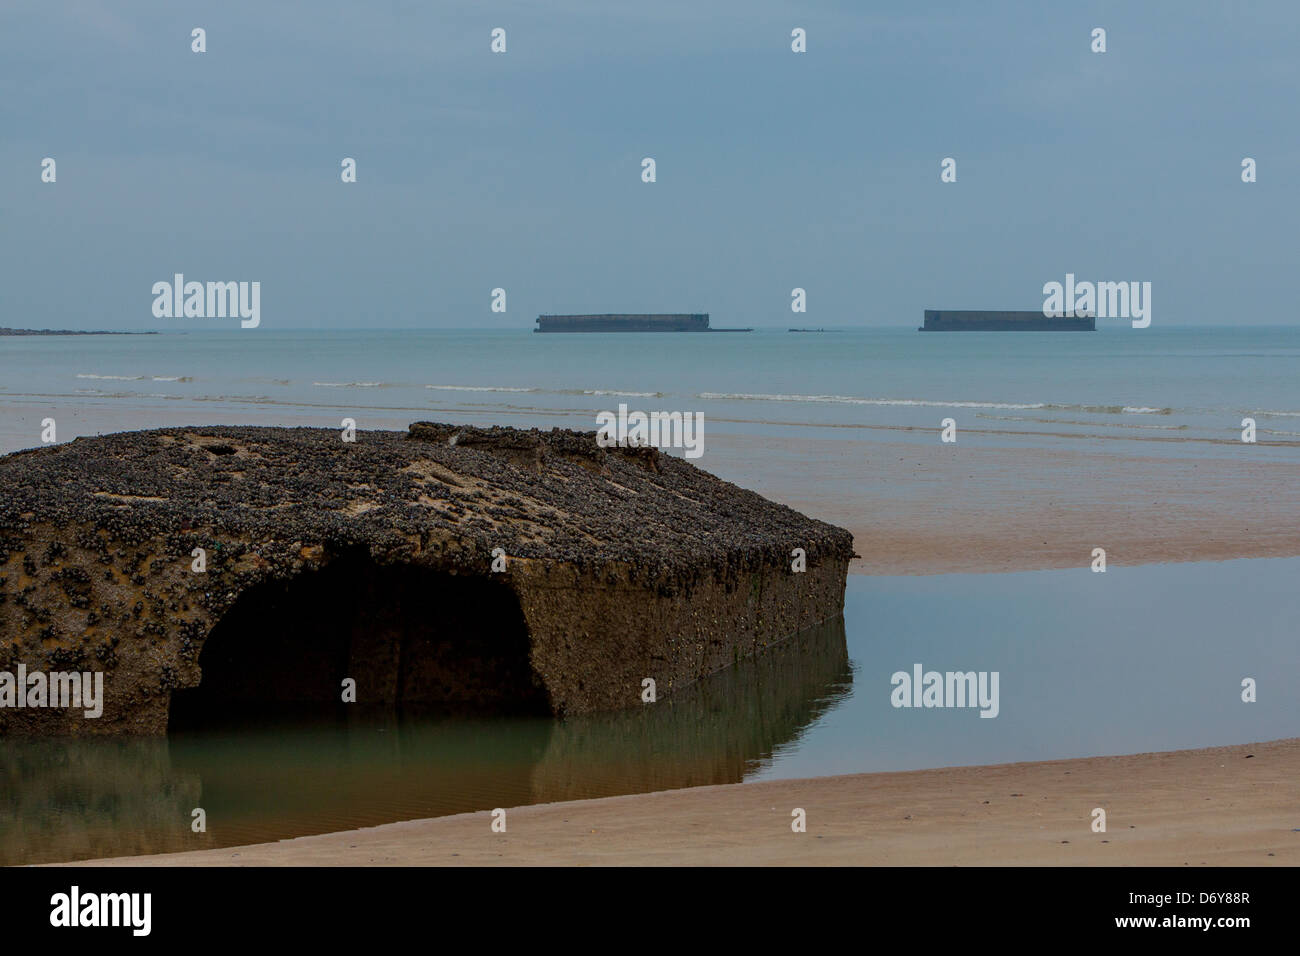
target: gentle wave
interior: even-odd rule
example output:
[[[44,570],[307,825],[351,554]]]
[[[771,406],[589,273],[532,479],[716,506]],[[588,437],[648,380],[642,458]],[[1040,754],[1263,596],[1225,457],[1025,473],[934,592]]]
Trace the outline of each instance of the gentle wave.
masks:
[[[1174,425],[1121,422],[1101,422],[1071,419],[1025,416],[1015,416],[980,414],[976,417],[989,420],[1029,422],[1045,424],[1062,425],[1074,425],[1090,427],[1166,430],[1186,430],[1189,426],[1185,424]]]
[[[899,406],[1017,410],[1034,410],[1055,409],[1110,414],[1172,414],[1173,409],[1160,407],[1037,402],[1027,403],[981,401],[947,401],[916,399],[864,398],[851,396],[754,393],[731,393],[701,392],[696,397],[707,400],[725,400],[823,403],[877,406]]]
[[[504,392],[523,393],[540,391],[538,389],[519,387],[491,386],[434,385],[426,385],[425,389],[452,391],[489,392]]]
[[[1101,414],[1153,414],[1168,415],[1173,413],[1175,409],[1169,408],[1141,406],[1100,405],[1060,403],[1048,403],[1045,408],[1061,410],[1078,411]]]
[[[1072,403],[939,400],[908,398],[876,398],[831,394],[707,392],[700,392],[695,397],[702,400],[801,403],[886,407],[921,407],[1023,411],[1069,411],[1093,414],[1122,415],[1171,415],[1176,409],[1141,405],[1117,405]],[[424,389],[450,392],[579,395],[595,397],[620,397],[650,399],[664,399],[665,392],[603,388],[559,389],[488,385],[425,384]],[[312,386],[331,388],[402,388],[402,383],[375,381],[313,381]],[[78,374],[78,378],[123,381],[144,381],[151,377],[86,374]],[[151,380],[162,382],[193,382],[189,376],[153,376]],[[1284,411],[1264,411],[1255,414],[1263,416],[1300,417],[1300,412]],[[291,380],[273,380],[275,384],[289,385]]]
[[[848,396],[750,393],[729,393],[701,392],[696,397],[708,400],[772,401],[785,402],[799,402],[886,406],[951,407],[989,408],[1017,410],[1029,410],[1049,407],[1042,403],[1012,403],[937,401],[913,399],[871,399]]]
[[[86,373],[77,373],[75,377],[79,379],[88,380],[121,381],[144,381],[167,382],[192,382],[193,378],[189,376],[142,376],[105,375]]]

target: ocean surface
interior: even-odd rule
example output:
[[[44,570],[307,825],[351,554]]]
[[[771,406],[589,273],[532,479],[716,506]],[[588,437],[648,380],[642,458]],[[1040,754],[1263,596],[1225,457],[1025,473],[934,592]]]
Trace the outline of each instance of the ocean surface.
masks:
[[[329,723],[231,727],[146,739],[0,739],[0,865],[238,845],[432,816],[536,803],[746,781],[1144,752],[1232,744],[1294,736],[1300,726],[1295,621],[1300,618],[1299,558],[1113,568],[1102,575],[1083,569],[1000,574],[849,578],[844,616],[653,705],[623,713],[559,721],[542,718],[402,720],[393,715]],[[998,716],[982,719],[977,708],[895,708],[892,674],[924,670],[998,672]],[[207,811],[208,833],[194,835],[189,826],[195,806]],[[1256,680],[1256,702],[1242,701],[1242,681]]]
[[[343,416],[355,418],[359,427],[404,428],[411,420],[595,429],[595,413],[626,403],[630,410],[702,412],[706,421],[704,467],[708,465],[708,434],[728,433],[932,441],[944,418],[954,418],[963,436],[980,441],[1137,448],[1148,454],[1232,454],[1245,416],[1256,418],[1260,455],[1300,448],[1300,327],[1103,328],[1094,333],[920,333],[909,327],[798,333],[767,329],[744,334],[534,334],[527,330],[287,332],[268,329],[164,333],[155,335],[0,338],[0,452],[39,444],[43,418],[56,419],[59,441],[82,434],[175,424],[223,423],[337,425]]]

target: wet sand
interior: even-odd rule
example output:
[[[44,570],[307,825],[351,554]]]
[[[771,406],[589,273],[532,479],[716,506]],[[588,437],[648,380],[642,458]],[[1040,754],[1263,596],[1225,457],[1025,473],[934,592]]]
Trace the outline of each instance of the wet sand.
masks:
[[[79,863],[73,865],[173,866],[178,865],[1019,865],[1300,865],[1300,737],[1266,743],[1153,754],[736,784],[507,809],[505,833],[492,833],[490,812],[478,812],[250,846]],[[793,808],[806,810],[807,832],[791,831]],[[1106,810],[1106,832],[1092,832],[1093,809]]]
[[[724,477],[811,516],[850,529],[860,558],[850,563],[850,572],[879,575],[1002,572],[1090,566],[1094,548],[1105,548],[1109,570],[1140,564],[1300,556],[1300,483],[1290,449],[1240,447],[1198,449],[1218,453],[1169,457],[1150,455],[1137,443],[1121,452],[1094,448],[1041,448],[1029,444],[949,446],[943,444],[791,438],[772,439],[719,437],[713,440],[707,467]]]

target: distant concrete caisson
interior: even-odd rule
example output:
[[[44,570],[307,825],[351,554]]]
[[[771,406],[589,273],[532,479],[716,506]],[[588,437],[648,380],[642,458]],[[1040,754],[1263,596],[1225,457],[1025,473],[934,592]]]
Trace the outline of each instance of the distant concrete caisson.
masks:
[[[718,329],[710,328],[708,314],[684,314],[594,314],[572,315],[538,315],[536,332],[548,333],[575,332],[716,332],[753,331],[748,328],[732,328]]]
[[[1041,311],[950,311],[924,310],[924,325],[919,327],[919,331],[1095,331],[1095,316],[1047,316]]]

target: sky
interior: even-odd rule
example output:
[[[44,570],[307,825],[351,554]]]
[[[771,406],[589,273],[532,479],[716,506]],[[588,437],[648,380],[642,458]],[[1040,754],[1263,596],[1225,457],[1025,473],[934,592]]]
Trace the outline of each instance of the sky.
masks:
[[[1041,309],[1047,281],[1151,281],[1153,325],[1297,323],[1293,285],[1300,206],[1299,3],[1285,2],[946,3],[729,0],[341,3],[5,0],[0,5],[0,327],[211,330],[227,319],[155,319],[151,286],[182,272],[188,280],[261,282],[261,328],[530,328],[539,312],[710,312],[715,326],[918,326],[923,309]],[[793,288],[806,289],[807,313],[790,312]],[[956,159],[957,182],[940,182],[943,158]],[[356,159],[357,182],[341,182],[342,158]],[[1241,182],[1242,158],[1257,161],[1257,182]],[[506,53],[491,52],[492,29],[506,30]],[[56,183],[41,182],[43,158],[56,160]],[[807,52],[791,51],[792,29],[806,30]],[[191,51],[193,28],[206,30],[206,53]],[[491,311],[493,288],[506,289],[506,312]],[[656,160],[656,182],[642,182],[642,158]],[[1096,27],[1106,29],[1106,53],[1091,51]]]

